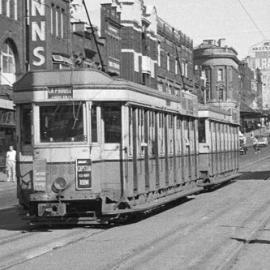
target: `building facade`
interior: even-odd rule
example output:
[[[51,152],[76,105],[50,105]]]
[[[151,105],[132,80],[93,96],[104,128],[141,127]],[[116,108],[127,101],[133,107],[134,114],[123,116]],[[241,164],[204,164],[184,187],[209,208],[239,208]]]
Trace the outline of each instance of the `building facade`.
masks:
[[[194,50],[194,68],[199,74],[200,72],[202,78],[205,78],[205,86],[203,96],[204,103],[209,103],[227,110],[232,114],[235,120],[239,118],[240,104],[240,99],[241,77],[239,71],[239,66],[240,62],[237,57],[237,53],[234,49],[223,44],[223,40],[222,39],[217,42],[214,40],[206,40],[196,48]]]
[[[173,95],[180,95],[180,90],[192,91],[193,87],[193,41],[187,36],[180,31],[171,26],[159,17],[155,7],[145,5],[142,0],[131,0],[127,1],[121,0],[103,0],[101,6],[101,35],[105,40],[106,61],[108,69],[112,69],[113,65],[116,70],[119,66],[119,76],[125,79],[157,89],[160,91],[169,93]]]
[[[3,170],[5,166],[5,154],[9,145],[15,145],[15,108],[13,103],[12,84],[26,71],[25,58],[26,53],[25,44],[25,30],[24,25],[25,19],[24,12],[25,8],[24,1],[14,0],[0,0],[0,16],[1,20],[0,35],[0,106],[0,170]]]
[[[262,89],[262,109],[266,110],[270,110],[270,41],[266,40],[252,46],[251,47],[249,51],[249,56],[247,57],[247,61],[250,68],[256,72],[257,76],[260,76],[256,70],[259,69],[261,73]],[[258,93],[259,98],[260,100],[260,93]]]
[[[256,96],[257,91],[256,90],[257,85],[256,84],[256,79],[255,72],[249,68],[248,63],[245,61],[241,61],[239,64],[240,85],[240,94],[241,102],[243,102],[249,106],[249,107],[253,107]]]

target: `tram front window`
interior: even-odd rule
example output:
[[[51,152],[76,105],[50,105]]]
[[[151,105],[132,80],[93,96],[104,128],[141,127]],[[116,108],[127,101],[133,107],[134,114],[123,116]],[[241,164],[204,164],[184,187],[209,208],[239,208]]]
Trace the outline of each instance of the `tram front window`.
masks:
[[[43,106],[40,107],[40,138],[41,142],[63,142],[80,141],[84,141],[85,139],[83,127],[83,112],[81,103],[67,105],[63,104]]]

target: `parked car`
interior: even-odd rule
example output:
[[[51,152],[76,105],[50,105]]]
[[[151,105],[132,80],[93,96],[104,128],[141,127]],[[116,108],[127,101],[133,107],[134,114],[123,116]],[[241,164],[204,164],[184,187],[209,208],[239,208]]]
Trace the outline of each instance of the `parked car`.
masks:
[[[264,136],[260,136],[257,138],[258,142],[257,145],[260,146],[267,146],[268,144],[268,138]]]

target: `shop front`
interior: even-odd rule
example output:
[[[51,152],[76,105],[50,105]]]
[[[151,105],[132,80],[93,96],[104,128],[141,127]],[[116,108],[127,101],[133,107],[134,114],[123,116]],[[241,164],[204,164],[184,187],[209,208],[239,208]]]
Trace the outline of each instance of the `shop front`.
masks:
[[[14,146],[14,148],[16,144],[15,127],[15,114],[14,105],[12,101],[8,100],[0,100],[0,171],[4,171],[5,169],[6,157],[6,153],[10,145]]]

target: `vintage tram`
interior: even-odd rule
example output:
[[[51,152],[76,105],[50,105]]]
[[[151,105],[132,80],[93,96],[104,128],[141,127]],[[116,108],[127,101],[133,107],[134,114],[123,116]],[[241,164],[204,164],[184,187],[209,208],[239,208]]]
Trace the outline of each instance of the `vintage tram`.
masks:
[[[228,150],[224,155],[229,158],[227,167],[213,161],[224,148],[212,147],[207,154],[208,163],[200,166],[200,147],[198,133],[198,105],[196,96],[186,92],[181,92],[177,95],[166,93],[127,81],[113,78],[97,70],[82,70],[37,71],[25,74],[14,86],[16,108],[18,167],[18,201],[27,208],[32,222],[53,223],[59,222],[77,224],[108,221],[124,217],[133,213],[146,211],[176,199],[202,190],[208,179],[212,181],[216,173],[221,177],[225,168],[227,177],[233,178],[237,171],[237,156],[235,156],[237,127],[228,119],[227,123],[230,128],[222,129],[226,134]],[[210,116],[203,121],[212,121]]]
[[[205,105],[200,104],[199,110],[198,129],[199,151],[199,169],[201,176],[201,185],[206,188],[215,185],[222,184],[222,183],[238,176],[239,158],[239,146],[238,142],[239,124],[239,117],[236,112],[231,109],[229,111],[220,107]]]

